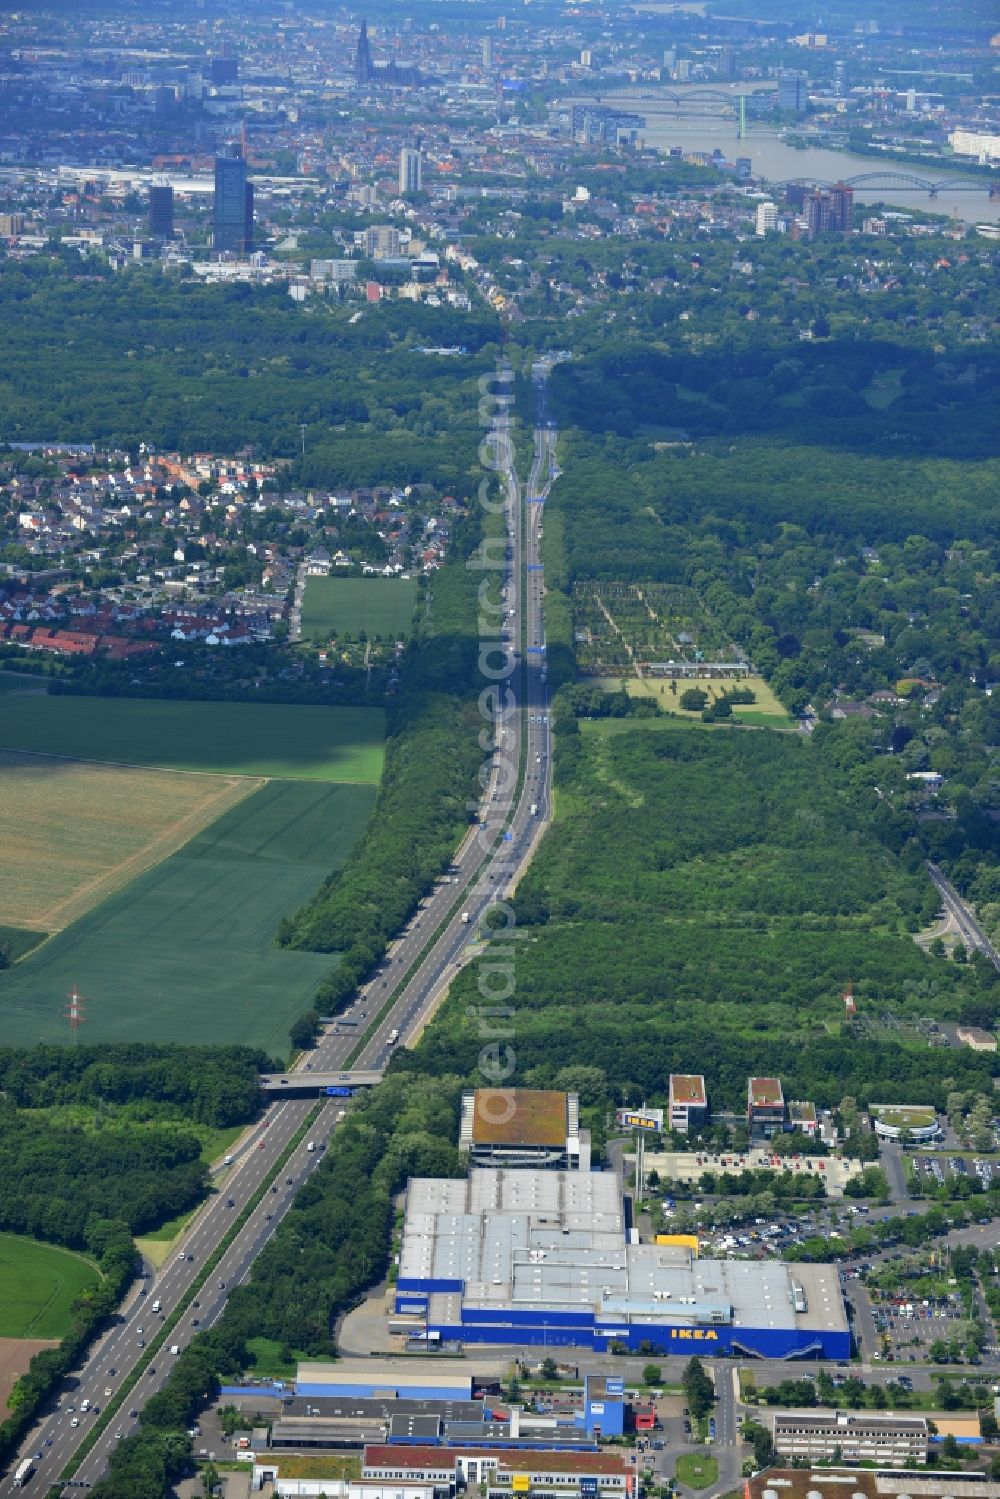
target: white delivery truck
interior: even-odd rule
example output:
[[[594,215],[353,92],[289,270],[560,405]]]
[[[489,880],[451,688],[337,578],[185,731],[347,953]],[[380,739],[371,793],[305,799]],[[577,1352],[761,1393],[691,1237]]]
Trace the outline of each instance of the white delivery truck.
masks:
[[[470,914],[467,910],[461,913],[461,922],[464,924],[468,924],[470,921]]]
[[[19,1464],[14,1475],[13,1487],[18,1488],[23,1487],[34,1471],[32,1460],[29,1458],[25,1458]]]

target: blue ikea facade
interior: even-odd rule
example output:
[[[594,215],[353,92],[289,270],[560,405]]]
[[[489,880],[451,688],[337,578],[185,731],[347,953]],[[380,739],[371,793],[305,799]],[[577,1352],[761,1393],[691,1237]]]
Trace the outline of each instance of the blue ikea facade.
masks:
[[[470,1305],[462,1301],[459,1321],[435,1321],[431,1300],[435,1290],[461,1295],[461,1283],[410,1285],[399,1283],[395,1303],[396,1312],[424,1317],[428,1339],[443,1343],[585,1348],[604,1353],[614,1345],[635,1353],[759,1356],[774,1359],[814,1357],[838,1360],[850,1358],[850,1334],[847,1328],[821,1328],[798,1325],[756,1327],[724,1322],[707,1325],[666,1322],[662,1316],[647,1320],[638,1312],[608,1318],[585,1306],[580,1309]]]

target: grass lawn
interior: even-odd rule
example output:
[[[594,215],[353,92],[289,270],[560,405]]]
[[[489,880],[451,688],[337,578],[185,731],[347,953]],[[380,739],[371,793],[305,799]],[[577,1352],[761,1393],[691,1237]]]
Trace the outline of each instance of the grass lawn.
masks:
[[[148,700],[68,696],[13,697],[6,705],[0,724],[0,748],[85,760],[237,775],[376,784],[382,775],[384,712],[376,708]]]
[[[173,1250],[174,1244],[200,1208],[201,1204],[168,1220],[157,1229],[146,1235],[135,1239],[140,1252],[158,1269],[166,1262]]]
[[[63,1338],[70,1328],[69,1308],[77,1296],[100,1279],[96,1266],[83,1256],[18,1235],[3,1233],[0,1237],[0,1337]]]
[[[936,1121],[937,1115],[932,1108],[918,1107],[909,1108],[898,1107],[872,1110],[872,1113],[889,1127],[903,1129],[921,1128],[930,1126]]]
[[[294,1380],[297,1372],[297,1362],[309,1360],[310,1354],[292,1349],[290,1358],[283,1357],[282,1350],[283,1346],[278,1340],[262,1336],[247,1339],[247,1347],[253,1358],[253,1372],[257,1377],[284,1380]]]
[[[5,947],[10,962],[14,962],[40,943],[46,935],[44,932],[0,924],[0,944]]]
[[[416,603],[417,585],[416,579],[374,578],[310,577],[305,586],[302,616],[303,637],[325,642],[333,636],[359,637],[362,631],[370,638],[378,637],[399,639],[410,635]]]
[[[116,889],[165,858],[261,783],[244,776],[215,776],[102,764],[0,750],[0,847],[4,848],[5,875],[0,893],[0,920],[12,926],[42,932],[60,931]]]
[[[686,1453],[678,1456],[676,1463],[676,1476],[678,1481],[689,1487],[697,1489],[707,1488],[716,1482],[718,1477],[718,1462],[712,1454]]]
[[[68,1042],[69,1034],[63,1015],[66,994],[76,985],[86,1000],[87,1041],[155,1041],[212,1044],[241,1042],[283,1057],[288,1051],[288,1029],[337,962],[337,955],[284,951],[273,945],[278,922],[312,896],[326,876],[341,866],[367,824],[375,798],[375,787],[275,780],[255,791],[166,860],[139,876],[14,967],[0,973],[0,1030],[7,1045]]]
[[[658,679],[626,678],[626,688],[631,696],[650,696],[665,711],[684,719],[700,722],[700,714],[681,709],[678,704],[679,697],[689,687],[698,686],[708,693],[710,701],[737,686],[749,687],[755,693],[755,703],[744,706],[734,706],[733,718],[738,721],[766,727],[789,728],[793,722],[780,701],[761,677],[723,678],[701,681],[676,681],[677,693],[670,692],[671,682]],[[614,677],[590,678],[605,691],[619,691],[622,680]]]

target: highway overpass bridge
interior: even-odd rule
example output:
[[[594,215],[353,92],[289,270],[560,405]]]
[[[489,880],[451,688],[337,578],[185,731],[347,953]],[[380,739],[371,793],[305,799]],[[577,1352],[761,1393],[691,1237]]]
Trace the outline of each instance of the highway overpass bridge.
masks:
[[[349,1096],[355,1089],[374,1086],[381,1080],[382,1071],[353,1069],[342,1071],[331,1071],[307,1070],[261,1075],[260,1080],[262,1090],[268,1097]]]

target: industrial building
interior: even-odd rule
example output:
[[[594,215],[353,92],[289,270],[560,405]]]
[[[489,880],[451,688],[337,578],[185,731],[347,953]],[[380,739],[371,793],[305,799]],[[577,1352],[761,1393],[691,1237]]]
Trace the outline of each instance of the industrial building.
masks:
[[[406,1360],[380,1360],[343,1358],[334,1362],[301,1362],[297,1368],[296,1395],[308,1397],[357,1397],[362,1400],[399,1399],[471,1402],[473,1395],[473,1376],[468,1364],[462,1359]]]
[[[468,1153],[472,1166],[590,1171],[590,1136],[579,1127],[579,1100],[577,1094],[546,1090],[518,1089],[479,1089],[463,1096],[459,1149]]]
[[[685,1134],[703,1127],[708,1121],[708,1104],[704,1077],[700,1075],[671,1074],[669,1080],[668,1113],[669,1128]]]
[[[758,1473],[744,1483],[744,1499],[958,1499],[1000,1499],[1000,1483],[988,1480],[981,1472],[917,1471],[887,1467],[872,1469],[826,1467],[812,1470],[807,1466],[799,1469],[772,1468]]]
[[[602,1452],[499,1452],[485,1448],[452,1449],[369,1446],[365,1450],[361,1477],[366,1480],[408,1482],[414,1480],[434,1483],[437,1499],[450,1499],[459,1489],[478,1484],[485,1485],[488,1499],[506,1499],[515,1492],[563,1499],[630,1499],[635,1489],[635,1472],[624,1453],[613,1450]]]
[[[782,1457],[815,1461],[838,1456],[846,1462],[874,1462],[894,1466],[903,1464],[911,1458],[921,1463],[926,1462],[929,1439],[928,1422],[923,1416],[895,1415],[883,1412],[815,1411],[783,1411],[775,1411],[773,1422],[773,1438],[775,1447]]]
[[[647,1349],[663,1352],[739,1353],[772,1357],[848,1357],[850,1340],[837,1274],[831,1266],[697,1259],[687,1246],[628,1243],[618,1182],[614,1174],[573,1171],[472,1169],[467,1180],[416,1179],[410,1181],[395,1296],[396,1330],[435,1344],[464,1343]]]
[[[527,1411],[500,1398],[496,1384],[476,1389],[477,1398],[468,1400],[445,1397],[434,1399],[408,1398],[394,1394],[397,1362],[386,1360],[380,1382],[389,1391],[377,1396],[306,1394],[301,1391],[333,1388],[330,1372],[338,1366],[301,1364],[295,1397],[279,1392],[280,1404],[271,1428],[271,1446],[276,1449],[356,1449],[372,1444],[455,1448],[462,1447],[579,1452],[596,1451],[600,1440],[625,1434],[627,1403],[622,1375],[585,1374],[582,1392],[570,1405],[556,1412]],[[433,1369],[439,1361],[410,1358],[404,1362],[414,1366],[411,1387],[430,1388],[434,1382]],[[358,1384],[355,1370],[342,1382],[346,1388]]]

